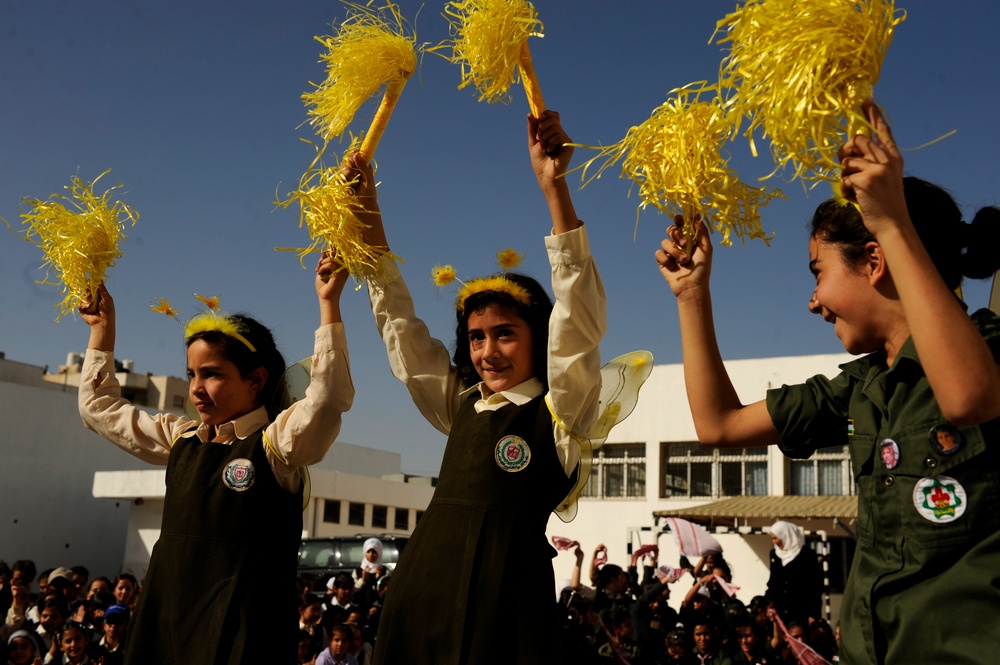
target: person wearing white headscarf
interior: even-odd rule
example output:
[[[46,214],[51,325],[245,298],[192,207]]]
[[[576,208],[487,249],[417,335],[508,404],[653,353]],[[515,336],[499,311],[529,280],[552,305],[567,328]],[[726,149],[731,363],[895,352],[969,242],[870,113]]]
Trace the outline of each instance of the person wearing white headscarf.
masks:
[[[367,539],[364,543],[363,548],[363,556],[361,564],[361,568],[363,573],[371,572],[376,573],[379,566],[383,565],[382,562],[382,553],[383,545],[380,539],[372,537]]]
[[[806,545],[803,530],[795,524],[785,521],[777,521],[770,528],[771,539],[774,545],[770,558],[770,574],[766,596],[773,601],[776,610],[786,624],[793,621],[805,626],[813,620],[821,617],[823,584],[822,573],[816,553]]]

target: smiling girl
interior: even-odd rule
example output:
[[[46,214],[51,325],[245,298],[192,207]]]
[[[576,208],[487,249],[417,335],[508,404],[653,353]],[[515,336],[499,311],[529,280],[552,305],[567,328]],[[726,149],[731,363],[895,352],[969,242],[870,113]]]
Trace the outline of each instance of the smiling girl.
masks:
[[[544,537],[547,519],[572,489],[581,449],[573,437],[588,434],[596,419],[601,383],[598,345],[605,330],[605,299],[584,229],[573,208],[563,176],[573,151],[555,112],[528,118],[528,141],[532,164],[552,219],[553,234],[545,239],[551,266],[555,307],[538,281],[510,273],[467,281],[456,299],[456,338],[453,357],[414,314],[412,300],[393,260],[383,257],[380,274],[367,280],[372,307],[395,376],[404,383],[422,415],[448,438],[435,494],[399,559],[386,599],[375,646],[375,664],[558,663],[556,606],[554,599],[553,550]],[[372,171],[358,156],[353,156],[347,178],[360,178],[359,194],[366,205],[371,245],[388,248],[376,199]]]
[[[342,413],[350,408],[354,393],[338,302],[347,276],[327,255],[319,261],[315,283],[320,313],[311,368],[311,382],[303,399],[283,409],[285,364],[268,329],[247,315],[224,316],[211,311],[194,318],[185,328],[189,398],[198,411],[198,421],[172,413],[148,414],[122,397],[114,366],[115,313],[113,300],[102,284],[96,315],[80,310],[92,333],[81,376],[79,407],[86,426],[143,461],[168,466],[160,537],[154,548],[125,647],[125,665],[185,663],[189,665],[294,662],[297,648],[296,562],[302,527],[303,482],[299,470],[322,459],[339,431]],[[318,275],[334,273],[327,283]]]
[[[717,346],[708,285],[712,251],[703,223],[689,259],[678,227],[671,228],[655,257],[678,302],[686,389],[700,443],[739,448],[774,444],[791,458],[807,458],[820,447],[849,446],[858,495],[858,542],[841,612],[841,661],[849,663],[988,662],[1000,647],[1000,594],[996,571],[1000,569],[1000,514],[995,508],[1000,489],[1000,318],[986,309],[969,316],[954,293],[964,277],[987,277],[999,268],[1000,209],[984,208],[967,225],[951,197],[937,186],[915,178],[903,178],[903,161],[890,129],[871,99],[864,106],[877,137],[854,136],[841,149],[841,189],[852,204],[831,200],[820,205],[813,218],[808,263],[816,281],[808,309],[828,321],[848,352],[867,355],[844,365],[838,377],[815,376],[803,384],[770,389],[765,400],[743,405],[733,388]],[[945,451],[936,435],[946,430],[956,443]],[[883,444],[899,450],[892,461],[881,460]]]

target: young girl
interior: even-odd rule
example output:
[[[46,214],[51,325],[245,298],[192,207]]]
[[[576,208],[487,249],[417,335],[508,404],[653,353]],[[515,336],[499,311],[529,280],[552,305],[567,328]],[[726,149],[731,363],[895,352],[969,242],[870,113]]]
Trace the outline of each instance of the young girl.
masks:
[[[545,240],[551,264],[555,308],[538,282],[516,273],[469,281],[459,293],[454,358],[414,314],[411,297],[393,261],[383,257],[380,275],[368,280],[373,311],[395,376],[404,382],[419,410],[435,428],[449,436],[435,494],[400,558],[386,599],[375,647],[375,663],[434,664],[508,662],[523,664],[557,662],[556,638],[558,625],[551,560],[555,553],[544,536],[548,516],[572,488],[580,450],[573,436],[587,436],[596,420],[600,386],[599,342],[605,330],[605,303],[602,285],[591,257],[585,229],[576,216],[563,175],[573,153],[556,113],[544,112],[539,119],[528,117],[530,159],[552,217],[553,234]],[[377,205],[371,168],[355,155],[347,177],[360,177],[359,194],[365,200],[372,245],[388,247]]]
[[[349,648],[353,633],[352,628],[346,624],[340,624],[333,627],[328,648],[322,651],[315,660],[316,665],[359,665],[354,656],[349,652]]]
[[[128,573],[121,573],[115,580],[113,591],[114,596],[117,603],[125,605],[133,608],[139,587],[136,577]]]
[[[90,665],[91,661],[87,652],[90,641],[90,634],[86,627],[77,622],[68,622],[62,629],[57,643],[52,648],[43,661],[44,665]]]
[[[969,317],[953,292],[964,276],[986,277],[1000,266],[995,242],[1000,210],[982,209],[971,225],[964,224],[952,198],[934,185],[902,176],[903,162],[889,128],[871,99],[865,107],[879,138],[853,137],[840,150],[842,192],[858,207],[827,201],[814,214],[808,261],[817,283],[808,308],[832,324],[848,353],[869,354],[842,367],[843,373],[832,380],[819,375],[800,385],[769,390],[765,401],[741,405],[725,370],[715,339],[708,283],[712,257],[708,234],[702,227],[689,260],[682,251],[686,242],[674,227],[656,255],[662,272],[678,300],[688,398],[701,443],[740,448],[775,443],[792,458],[808,458],[818,447],[849,445],[859,498],[858,544],[842,610],[842,660],[849,663],[982,662],[1000,650],[1000,588],[995,582],[1000,563],[1000,513],[995,509],[1000,490],[1000,320],[986,309]],[[880,443],[891,438],[900,452],[892,468],[880,461]],[[938,445],[937,431],[947,430],[959,444],[948,451]]]
[[[347,277],[342,270],[326,283],[319,276],[339,267],[326,255],[319,261],[315,283],[320,312],[310,383],[304,399],[283,410],[274,404],[285,366],[269,331],[249,316],[226,317],[210,312],[193,319],[185,331],[190,398],[200,414],[200,421],[169,413],[150,415],[123,399],[114,373],[115,303],[102,285],[96,314],[81,313],[92,329],[79,392],[80,411],[86,425],[126,451],[148,462],[168,466],[161,535],[155,546],[126,645],[125,664],[269,663],[294,662],[297,643],[296,561],[301,532],[302,488],[299,468],[321,460],[340,429],[341,415],[351,406],[353,391],[338,300]]]

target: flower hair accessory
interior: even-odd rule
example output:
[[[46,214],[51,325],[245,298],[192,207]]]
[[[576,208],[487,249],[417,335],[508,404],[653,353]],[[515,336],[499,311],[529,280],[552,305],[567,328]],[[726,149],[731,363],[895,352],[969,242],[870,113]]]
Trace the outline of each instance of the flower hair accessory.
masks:
[[[195,298],[205,305],[208,310],[192,317],[184,327],[184,339],[188,340],[197,333],[215,331],[240,341],[252,352],[256,352],[255,346],[242,334],[245,330],[238,320],[221,312],[219,296],[206,297],[198,294],[194,294]],[[169,318],[177,320],[178,310],[172,307],[166,298],[160,298],[158,304],[149,306],[151,311],[163,314]]]
[[[506,271],[519,265],[523,259],[523,255],[510,248],[496,252],[497,262],[503,272],[498,275],[494,275],[472,279],[467,282],[458,279],[455,270],[452,265],[436,266],[431,270],[432,279],[436,287],[445,287],[458,280],[462,285],[456,296],[455,306],[458,313],[463,313],[465,304],[468,298],[476,294],[486,292],[501,292],[508,295],[521,304],[528,306],[531,302],[531,297],[527,289],[506,277]]]

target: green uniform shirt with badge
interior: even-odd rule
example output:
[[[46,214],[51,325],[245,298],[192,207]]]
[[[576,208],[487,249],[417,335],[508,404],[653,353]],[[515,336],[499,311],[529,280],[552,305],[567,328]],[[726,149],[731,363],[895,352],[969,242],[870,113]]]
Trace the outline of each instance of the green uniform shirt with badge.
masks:
[[[803,459],[819,448],[848,445],[858,494],[858,543],[841,611],[841,663],[914,663],[995,662],[1000,646],[1000,420],[973,427],[955,427],[944,420],[910,338],[890,369],[881,351],[840,366],[843,373],[832,379],[817,375],[803,384],[767,391],[767,408],[781,439],[780,449],[789,457]],[[1000,363],[1000,317],[982,309],[971,317]]]

